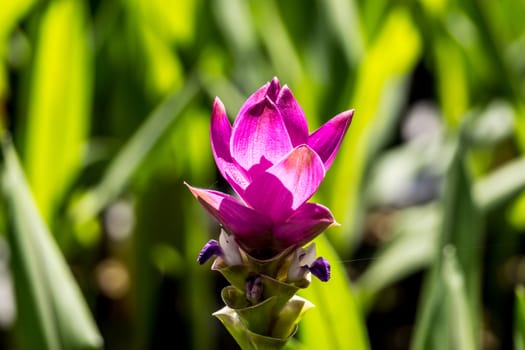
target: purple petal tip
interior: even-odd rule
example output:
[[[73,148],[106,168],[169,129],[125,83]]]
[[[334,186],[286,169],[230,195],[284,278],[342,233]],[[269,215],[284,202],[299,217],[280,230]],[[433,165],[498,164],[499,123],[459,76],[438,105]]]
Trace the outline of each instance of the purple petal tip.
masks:
[[[271,101],[275,102],[279,93],[280,89],[280,83],[277,77],[274,77],[271,81],[267,91],[266,94],[271,100]]]
[[[197,262],[202,265],[212,257],[222,255],[222,250],[219,244],[220,243],[215,240],[209,240],[204,246],[200,252],[198,258],[197,257]]]
[[[330,269],[330,265],[328,261],[324,258],[323,257],[319,257],[313,262],[309,268],[310,272],[320,280],[324,282],[327,282],[330,278],[331,273]]]

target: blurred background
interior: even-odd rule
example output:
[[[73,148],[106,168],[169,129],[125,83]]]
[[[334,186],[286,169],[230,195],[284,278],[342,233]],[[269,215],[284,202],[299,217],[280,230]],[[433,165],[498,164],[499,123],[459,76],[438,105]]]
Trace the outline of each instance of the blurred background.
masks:
[[[220,292],[226,280],[195,261],[205,241],[218,237],[219,229],[185,188],[183,181],[199,187],[230,191],[215,167],[209,143],[209,117],[214,96],[220,96],[232,121],[246,97],[275,76],[290,87],[306,113],[311,131],[340,111],[355,107],[356,115],[334,164],[314,200],[329,207],[340,224],[317,239],[318,251],[332,262],[333,278],[326,285],[316,281],[302,294],[318,306],[306,315],[289,349],[525,349],[525,244],[525,2],[516,0],[375,0],[248,1],[242,0],[4,1],[0,13],[0,127],[2,135],[0,223],[0,349],[101,349],[130,349],[233,349],[237,347],[212,313],[222,307]]]

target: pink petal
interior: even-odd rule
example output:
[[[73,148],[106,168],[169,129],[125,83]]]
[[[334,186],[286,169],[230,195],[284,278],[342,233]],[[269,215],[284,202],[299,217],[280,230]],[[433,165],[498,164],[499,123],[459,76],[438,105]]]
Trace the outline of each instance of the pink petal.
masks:
[[[222,159],[216,159],[216,163],[221,172],[223,176],[236,192],[240,196],[242,197],[245,189],[250,183],[250,176],[239,166],[234,162],[233,163],[227,162]]]
[[[312,196],[318,188],[325,175],[324,165],[318,155],[308,145],[303,145],[292,150],[289,154],[256,178],[253,181],[246,189],[243,199],[253,208],[270,216],[275,222],[279,222],[285,219],[296,209],[300,206]]]
[[[249,171],[255,166],[264,164],[264,168],[256,170],[259,172],[263,170],[280,159],[292,149],[292,145],[282,117],[274,103],[267,97],[244,113],[239,115],[234,124],[230,147],[232,156],[241,167]],[[254,172],[249,172],[254,176]]]
[[[314,149],[320,156],[324,163],[326,170],[328,170],[332,163],[338,151],[344,136],[351,122],[355,110],[350,110],[341,113],[336,116],[323,125],[311,135],[308,141],[308,145]]]
[[[202,206],[228,231],[234,235],[236,239],[242,242],[250,242],[259,240],[259,237],[268,237],[272,224],[270,220],[263,215],[239,202],[237,199],[227,194],[216,191],[196,188],[186,184],[189,189]]]
[[[310,241],[330,226],[336,224],[334,219],[329,209],[321,205],[313,203],[305,203],[295,211],[293,215],[288,218],[285,222],[279,225],[274,228],[274,238],[284,247],[288,247],[293,245],[302,246]]]
[[[277,77],[274,77],[270,83],[267,91],[266,94],[270,99],[271,101],[275,102],[281,89],[280,87],[280,83]]]
[[[216,160],[219,158],[225,160],[223,161],[231,162],[232,160],[230,152],[230,141],[232,129],[226,113],[225,108],[221,100],[217,97],[216,97],[213,104],[211,118],[210,133],[211,143],[213,154]]]
[[[243,169],[237,165],[231,156],[230,151],[230,141],[232,129],[223,104],[219,98],[216,98],[213,105],[211,119],[210,136],[213,155],[218,168],[222,175],[240,196],[249,183],[249,177]]]
[[[278,93],[280,88],[280,84],[278,78],[274,77],[271,82],[268,82],[252,94],[245,102],[241,108],[239,112],[237,117],[245,113],[255,105],[259,103],[264,100],[267,95],[269,95],[271,100],[275,102],[275,97]],[[270,97],[274,96],[274,98]]]
[[[294,147],[303,144],[307,143],[308,137],[308,128],[305,115],[303,111],[289,88],[285,85],[280,91],[276,104],[279,110],[280,111]]]

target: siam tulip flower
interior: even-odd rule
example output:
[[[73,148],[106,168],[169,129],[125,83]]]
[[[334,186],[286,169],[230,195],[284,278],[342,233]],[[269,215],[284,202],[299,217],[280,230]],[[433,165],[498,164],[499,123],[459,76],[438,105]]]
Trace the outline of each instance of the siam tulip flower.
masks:
[[[330,277],[330,264],[322,257],[316,257],[315,243],[303,247],[328,227],[337,224],[329,209],[319,204],[307,202],[317,190],[332,163],[353,116],[353,110],[343,112],[334,117],[313,133],[309,133],[305,115],[288,87],[279,85],[279,79],[275,78],[250,96],[241,108],[233,126],[229,122],[224,106],[217,97],[214,102],[211,119],[211,142],[213,154],[220,172],[236,192],[236,196],[212,190],[196,188],[186,184],[198,201],[223,226],[219,240],[210,240],[202,249],[197,259],[200,265],[215,256],[212,269],[220,272],[232,284],[222,289],[221,295],[226,306],[213,314],[225,325],[242,349],[282,349],[295,332],[302,315],[314,305],[295,295],[298,290],[309,286],[311,274],[326,283]]]
[[[287,86],[280,87],[279,79],[275,78],[250,96],[241,108],[232,128],[228,118],[224,106],[218,97],[214,101],[211,119],[211,141],[214,158],[221,173],[235,191],[240,199],[225,193],[188,186],[193,194],[203,206],[222,226],[248,254],[258,258],[268,258],[278,254],[291,247],[301,247],[329,227],[336,223],[329,209],[321,205],[307,202],[317,190],[331,165],[352,119],[353,110],[343,112],[334,117],[313,133],[309,134],[306,118],[300,106]]]

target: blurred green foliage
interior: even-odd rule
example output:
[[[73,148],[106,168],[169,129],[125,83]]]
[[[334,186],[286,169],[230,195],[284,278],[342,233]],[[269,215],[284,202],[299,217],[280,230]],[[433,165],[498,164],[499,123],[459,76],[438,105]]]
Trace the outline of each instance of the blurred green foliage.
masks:
[[[341,226],[330,230],[317,240],[318,248],[333,264],[333,279],[327,284],[315,282],[304,294],[317,305],[302,322],[290,349],[369,349],[500,349],[523,348],[524,293],[525,239],[525,1],[442,0],[379,1],[351,0],[243,0],[127,1],[21,0],[3,2],[0,14],[0,124],[2,136],[2,200],[0,204],[0,290],[17,298],[0,298],[0,348],[22,349],[142,349],[157,348],[218,349],[234,347],[229,335],[210,314],[220,307],[219,292],[224,281],[194,261],[202,245],[220,231],[182,185],[184,180],[201,187],[229,190],[213,164],[208,136],[209,114],[214,96],[220,96],[232,121],[245,97],[274,76],[289,85],[305,111],[311,131],[342,110],[355,107],[356,114],[340,153],[314,200],[330,207]]]

